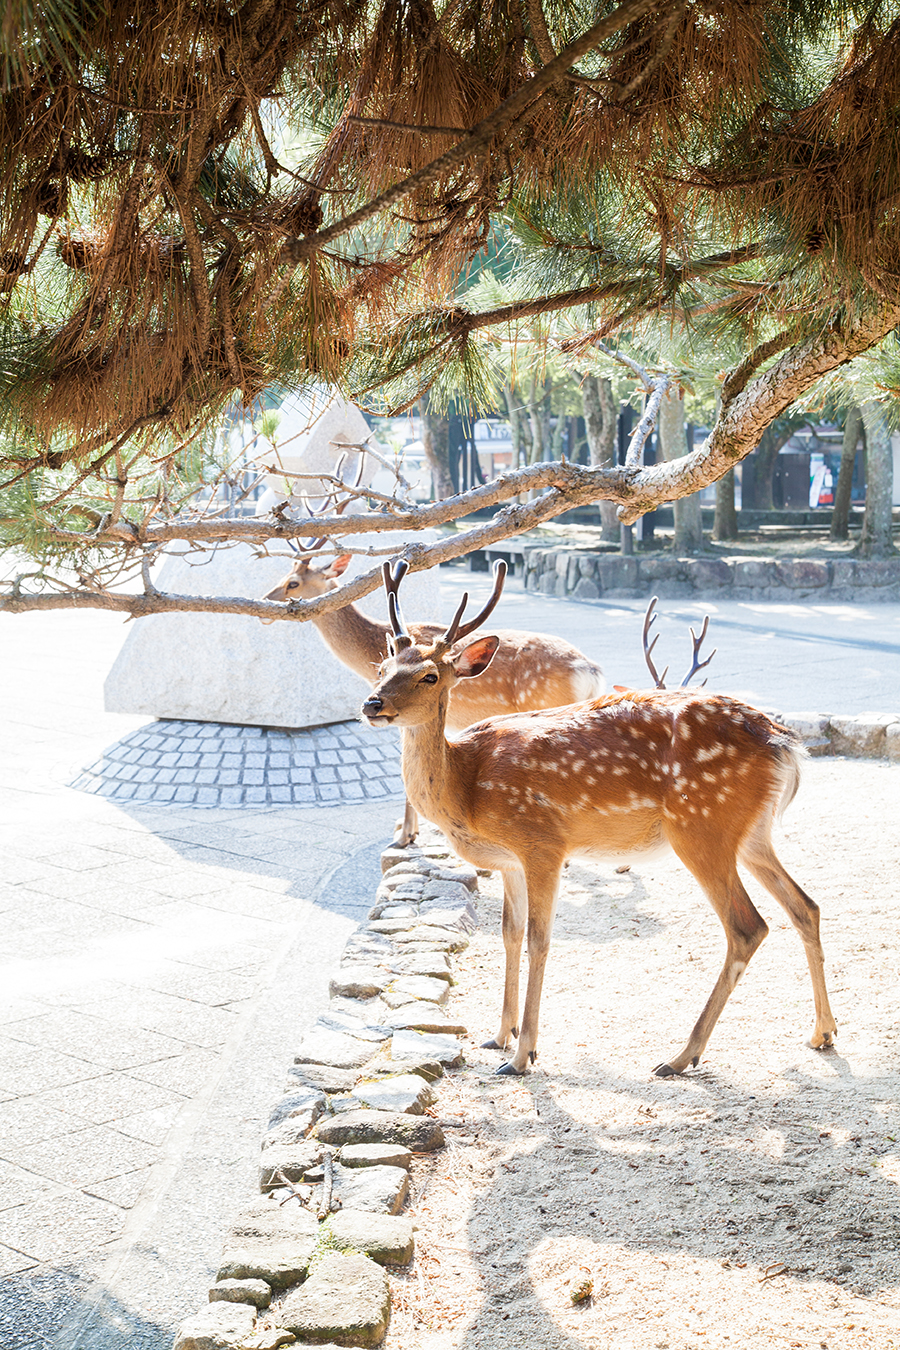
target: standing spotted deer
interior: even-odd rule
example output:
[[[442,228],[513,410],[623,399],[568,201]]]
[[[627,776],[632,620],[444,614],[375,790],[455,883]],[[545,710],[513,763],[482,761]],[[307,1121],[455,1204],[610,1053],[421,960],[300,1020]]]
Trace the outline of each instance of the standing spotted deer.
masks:
[[[599,696],[606,689],[602,670],[571,644],[550,635],[512,630],[498,630],[496,655],[487,674],[477,682],[458,683],[450,694],[445,723],[447,730],[457,732],[477,721],[502,714],[548,708]],[[313,622],[329,649],[344,663],[371,686],[388,651],[388,625],[368,617],[352,603],[339,610],[314,617]],[[292,563],[290,570],[264,598],[273,601],[316,598],[335,588],[352,557],[348,554],[338,556],[323,566],[313,567],[314,547]],[[415,839],[418,826],[414,808],[408,803],[395,843],[403,847]],[[443,631],[439,623],[414,623],[411,629],[416,641],[428,644],[438,639]],[[457,642],[470,630],[468,626],[458,632]]]
[[[497,1072],[521,1075],[536,1055],[540,998],[562,867],[568,856],[639,855],[667,843],[698,880],[726,931],[725,965],[684,1048],[654,1070],[665,1077],[697,1064],[726,1001],[768,930],[738,876],[740,861],[785,909],[805,945],[816,1007],[812,1047],[828,1047],[837,1031],[827,997],[817,906],[785,871],[771,844],[772,823],[796,793],[803,750],[794,734],[761,712],[731,698],[685,690],[618,693],[564,707],[492,718],[447,741],[445,730],[451,694],[489,668],[500,643],[496,636],[482,636],[460,650],[453,645],[484,621],[499,599],[505,571],[499,564],[492,599],[475,619],[461,626],[466,596],[445,632],[425,638],[406,629],[400,615],[397,589],[407,566],[383,567],[392,625],[391,652],[361,713],[370,724],[402,727],[404,780],[409,797],[417,811],[441,828],[461,856],[477,866],[501,870],[504,886],[502,929],[506,955],[505,988],[499,1030],[487,1047],[505,1049],[517,1037],[514,1054]],[[529,964],[524,1012],[519,1033],[519,965],[526,929]]]

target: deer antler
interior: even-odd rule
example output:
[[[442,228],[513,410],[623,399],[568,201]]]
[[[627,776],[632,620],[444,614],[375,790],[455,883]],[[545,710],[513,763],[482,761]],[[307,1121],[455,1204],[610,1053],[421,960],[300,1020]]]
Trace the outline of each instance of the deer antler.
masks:
[[[468,601],[468,593],[464,593],[453,619],[440,640],[448,646],[467,636],[482,624],[493,611],[500,599],[507,571],[506,561],[498,560],[494,565],[494,586],[492,594],[485,606],[473,619],[461,625],[462,616]]]
[[[648,644],[648,638],[652,626],[656,621],[657,616],[654,612],[658,597],[651,597],[645,616],[642,637],[645,660],[657,688],[665,689],[664,681],[668,670],[668,665],[661,676],[659,676],[652,660],[652,652],[659,638],[658,632],[654,637],[652,643]]]
[[[652,597],[648,605],[644,620],[642,640],[645,659],[650,672],[658,689],[665,689],[664,681],[669,668],[665,668],[661,677],[658,673],[652,660],[652,653],[660,634],[655,635],[652,642],[648,643],[650,631],[658,616],[654,612],[657,602],[657,597]],[[698,661],[698,654],[708,631],[709,614],[704,619],[699,639],[691,626],[690,631],[693,646],[692,665],[680,687],[685,688],[696,673],[709,665],[717,650],[713,650],[705,661]],[[700,687],[705,687],[705,679]]]
[[[366,452],[363,447],[360,452],[359,464],[356,477],[352,486],[352,492],[341,500],[334,509],[334,514],[339,515],[343,513],[351,501],[362,480],[364,465],[364,457]],[[335,489],[326,497],[321,507],[314,510],[310,507],[307,494],[303,498],[304,505],[311,519],[327,514],[339,491]],[[328,536],[315,537],[302,551],[303,555],[311,553],[320,549],[328,542]],[[342,454],[337,463],[334,476],[339,477],[347,454]],[[289,540],[289,546],[298,554],[302,552]]]
[[[708,629],[709,621],[709,615],[704,617],[703,625],[699,638],[695,635],[693,627],[689,628],[693,645],[692,666],[682,683],[681,688],[686,687],[695,673],[709,665],[717,649],[713,649],[706,661],[698,662],[697,658]],[[705,678],[700,687],[704,687],[707,682]]]
[[[393,637],[394,650],[399,651],[412,645],[412,640],[404,624],[399,606],[398,590],[402,580],[409,568],[409,563],[403,559],[398,559],[392,571],[390,561],[385,561],[382,566],[383,583],[387,594],[389,614]]]

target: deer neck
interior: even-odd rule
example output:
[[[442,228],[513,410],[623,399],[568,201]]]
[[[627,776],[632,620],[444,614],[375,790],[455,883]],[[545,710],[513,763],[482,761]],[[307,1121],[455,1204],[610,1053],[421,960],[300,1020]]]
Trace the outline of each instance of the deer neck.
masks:
[[[450,690],[446,689],[441,696],[437,717],[419,726],[407,726],[402,729],[402,763],[404,782],[410,802],[425,817],[445,830],[463,827],[466,817],[464,805],[465,797],[462,766],[453,745],[446,739],[445,730]]]
[[[342,609],[313,617],[313,621],[326,644],[337,657],[370,685],[374,682],[378,667],[386,654],[386,624],[380,623],[367,617],[352,603]]]

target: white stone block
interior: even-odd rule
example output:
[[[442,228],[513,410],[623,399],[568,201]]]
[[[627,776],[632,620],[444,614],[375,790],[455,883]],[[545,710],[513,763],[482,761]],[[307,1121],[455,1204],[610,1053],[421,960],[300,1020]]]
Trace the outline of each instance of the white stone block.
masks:
[[[311,622],[280,621],[266,626],[251,616],[183,613],[150,616],[136,620],[104,684],[107,711],[144,714],[152,717],[279,727],[310,727],[356,718],[368,690],[366,684],[331,655]],[[153,580],[161,591],[170,593],[258,598],[274,587],[291,565],[287,557],[256,558],[251,547],[243,544],[204,555],[172,550]],[[407,575],[403,587],[404,612],[409,621],[441,618],[437,570]],[[392,531],[386,534],[344,537],[349,547],[402,547],[409,537]],[[385,596],[380,588],[360,601],[360,608],[374,617],[386,619]],[[344,579],[372,569],[372,560],[355,556]],[[416,541],[431,542],[435,536],[425,531]]]

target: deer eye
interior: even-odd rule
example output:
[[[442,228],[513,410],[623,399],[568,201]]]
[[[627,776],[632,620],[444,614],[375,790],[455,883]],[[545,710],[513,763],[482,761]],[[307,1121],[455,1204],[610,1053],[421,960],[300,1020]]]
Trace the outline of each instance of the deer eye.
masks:
[[[432,672],[427,674],[422,678],[421,683],[434,684],[438,682],[438,676]]]
[[[299,583],[296,581],[292,581],[287,584],[287,589],[296,589]]]

